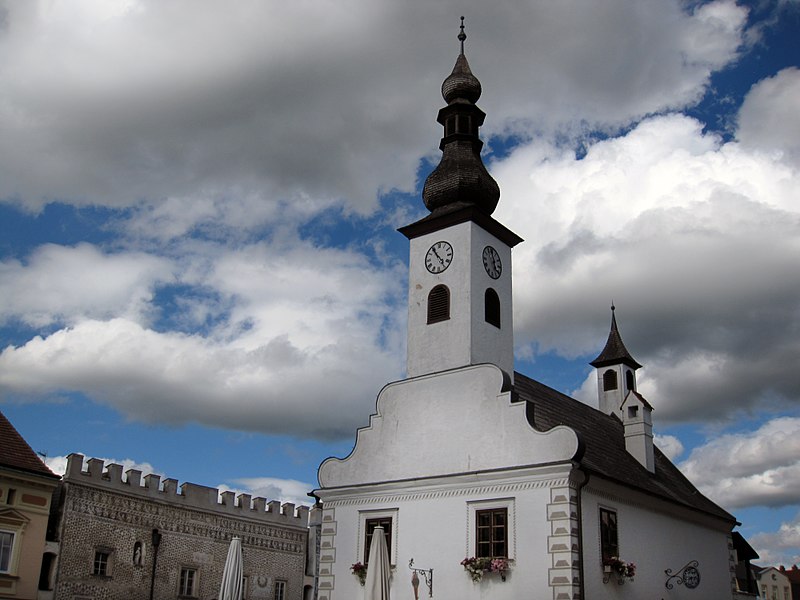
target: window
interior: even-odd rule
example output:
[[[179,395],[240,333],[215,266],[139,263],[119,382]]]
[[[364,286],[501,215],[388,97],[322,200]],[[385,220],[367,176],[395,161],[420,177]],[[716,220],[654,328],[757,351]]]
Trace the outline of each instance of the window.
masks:
[[[605,391],[616,390],[618,386],[617,379],[617,373],[613,370],[609,369],[603,373],[603,390]]]
[[[193,568],[182,567],[180,573],[179,586],[179,590],[178,592],[179,596],[190,597],[196,597],[197,570]]]
[[[285,600],[286,588],[286,582],[281,580],[275,580],[274,596],[273,596],[274,600]]]
[[[635,391],[634,375],[632,371],[626,371],[626,388],[628,391],[633,390]]]
[[[427,323],[430,324],[447,320],[450,318],[450,298],[449,289],[443,285],[437,285],[430,292],[428,298],[428,304]]]
[[[96,576],[110,576],[110,562],[111,552],[108,550],[96,550],[94,558],[92,574]]]
[[[499,328],[501,327],[500,312],[500,301],[497,293],[493,288],[488,288],[485,293],[485,321]]]
[[[9,573],[11,568],[11,561],[14,538],[14,533],[4,531],[0,531],[0,573]]]
[[[604,564],[612,558],[619,556],[617,517],[616,511],[600,508],[600,535],[601,557]]]
[[[247,600],[248,596],[249,577],[247,576],[243,576],[242,581],[242,593],[241,600]]]
[[[392,517],[366,518],[365,527],[365,554],[364,565],[368,564],[369,560],[369,554],[374,530],[378,525],[384,528],[384,534],[388,551],[390,565],[391,563],[391,550],[392,546],[391,542],[392,536]]]
[[[495,509],[479,510],[475,511],[476,525],[476,557],[483,558],[507,557],[508,510],[504,507]]]
[[[466,546],[468,550],[468,556],[473,556],[478,558],[489,557],[506,558],[513,561],[516,557],[515,508],[515,497],[477,500],[478,501],[467,501]]]

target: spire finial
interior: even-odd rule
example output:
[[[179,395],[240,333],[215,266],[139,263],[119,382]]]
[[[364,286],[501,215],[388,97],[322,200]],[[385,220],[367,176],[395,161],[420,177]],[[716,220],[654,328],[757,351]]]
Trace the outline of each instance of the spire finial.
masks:
[[[461,46],[461,54],[464,55],[464,42],[466,38],[464,22],[464,15],[459,18],[461,19],[460,32],[458,36]]]
[[[612,313],[616,312],[615,311],[615,305],[613,300],[612,299],[611,308]]]

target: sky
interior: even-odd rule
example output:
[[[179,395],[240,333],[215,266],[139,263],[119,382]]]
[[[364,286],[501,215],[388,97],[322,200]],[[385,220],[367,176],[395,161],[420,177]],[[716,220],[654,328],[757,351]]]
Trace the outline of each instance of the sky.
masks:
[[[384,383],[404,378],[408,245],[396,229],[426,215],[419,191],[438,160],[440,87],[457,57],[459,16],[466,15],[466,55],[482,86],[484,161],[501,188],[496,217],[526,240],[513,253],[516,369],[596,407],[594,359],[607,339],[612,301],[624,343],[639,363],[638,389],[654,407],[655,440],[700,490],[736,516],[763,564],[800,564],[800,15],[798,0],[713,1],[637,0],[571,1],[389,0],[298,1],[0,0],[0,409],[57,472],[72,451],[177,479],[301,504],[316,485],[316,468],[326,456],[347,456]]]

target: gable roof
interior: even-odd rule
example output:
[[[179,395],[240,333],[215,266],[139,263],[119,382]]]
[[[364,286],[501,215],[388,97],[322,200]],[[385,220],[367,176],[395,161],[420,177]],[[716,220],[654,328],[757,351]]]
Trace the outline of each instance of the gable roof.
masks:
[[[0,467],[4,467],[54,478],[60,478],[46,466],[1,411],[0,413],[0,438],[3,442],[0,446]]]
[[[733,525],[736,521],[735,517],[704,496],[658,448],[654,446],[655,472],[651,473],[634,458],[625,448],[624,427],[618,417],[606,414],[519,373],[515,373],[514,389],[517,401],[527,401],[526,412],[529,423],[538,430],[546,431],[558,425],[564,425],[577,431],[584,450],[576,459],[582,469],[589,473],[660,498],[672,503],[710,515],[729,522]]]

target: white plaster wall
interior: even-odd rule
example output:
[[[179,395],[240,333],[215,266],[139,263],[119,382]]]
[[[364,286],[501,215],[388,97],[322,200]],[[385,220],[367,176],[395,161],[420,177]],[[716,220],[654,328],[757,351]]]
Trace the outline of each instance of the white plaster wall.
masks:
[[[410,243],[408,341],[407,374],[411,377],[484,362],[493,362],[513,378],[513,341],[511,269],[511,248],[472,222],[465,222],[412,239]],[[450,320],[427,325],[427,298],[431,288],[443,283],[449,288],[451,296]],[[437,241],[447,241],[453,246],[453,261],[443,273],[432,274],[425,268],[425,256],[429,248]],[[486,287],[492,287],[499,295],[501,306],[501,329],[484,322],[484,295]],[[485,271],[482,260],[483,247],[490,245],[497,250],[502,262],[502,275],[496,280],[491,279]]]
[[[578,450],[578,437],[572,429],[560,426],[544,433],[535,430],[526,422],[524,402],[511,403],[509,392],[502,392],[503,374],[495,365],[477,365],[389,384],[379,394],[376,414],[371,416],[369,426],[358,431],[355,448],[346,459],[330,458],[323,462],[318,473],[321,488],[327,488],[446,475],[570,461]]]
[[[553,598],[548,582],[548,570],[551,561],[547,545],[550,528],[547,519],[547,504],[550,498],[550,484],[564,480],[554,480],[552,470],[516,478],[488,481],[486,485],[464,486],[462,481],[405,489],[403,495],[365,495],[360,498],[352,497],[339,506],[334,499],[325,506],[334,506],[337,534],[335,538],[336,562],[333,568],[335,584],[329,600],[356,600],[364,597],[364,590],[349,569],[352,564],[363,559],[363,532],[358,527],[360,510],[398,509],[396,535],[393,545],[397,551],[391,559],[395,567],[391,588],[392,598],[413,598],[409,560],[413,558],[415,567],[434,570],[434,599],[478,599],[509,600],[521,598]],[[510,553],[514,561],[505,582],[496,574],[486,575],[481,583],[473,583],[469,575],[460,564],[461,559],[475,554],[469,531],[469,502],[484,500],[500,502],[513,499],[513,528],[510,533],[511,542]],[[424,581],[421,576],[419,599],[429,598]],[[570,467],[565,467],[561,474],[567,474]]]
[[[728,533],[712,526],[721,527],[716,520],[687,511],[680,513],[665,507],[664,512],[650,508],[660,504],[652,498],[603,484],[594,478],[582,492],[582,528],[584,552],[584,578],[586,598],[593,600],[650,598],[668,600],[723,600],[732,598],[728,540]],[[633,581],[620,585],[613,580],[603,583],[599,535],[599,510],[600,506],[616,510],[618,518],[619,553],[622,560],[636,563],[636,575]],[[700,584],[696,589],[689,589],[672,579],[673,589],[666,589],[666,568],[675,573],[692,560],[699,560]]]

